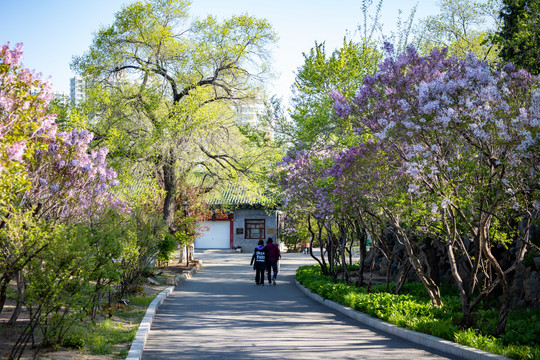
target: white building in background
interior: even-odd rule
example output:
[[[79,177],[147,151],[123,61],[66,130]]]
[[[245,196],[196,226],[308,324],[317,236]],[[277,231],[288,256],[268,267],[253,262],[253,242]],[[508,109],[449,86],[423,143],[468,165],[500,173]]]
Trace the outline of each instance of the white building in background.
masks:
[[[256,102],[245,103],[234,106],[235,118],[236,123],[240,125],[246,125],[254,128],[266,132],[267,137],[272,140],[274,136],[272,129],[266,124],[261,124],[261,117],[265,111],[265,107],[263,102],[259,101],[254,101]]]
[[[67,93],[63,92],[55,92],[54,95],[54,99],[63,105],[67,105],[68,104],[70,100],[70,96]]]
[[[86,80],[80,77],[76,76],[77,77],[72,77],[70,80],[70,96],[71,102],[75,104],[76,105],[80,103],[86,99],[87,80],[86,82]]]
[[[237,105],[233,108],[236,114],[236,119],[237,123],[244,125],[257,125],[259,121],[258,120],[260,116],[264,111],[264,104],[257,102],[251,103],[245,103]]]

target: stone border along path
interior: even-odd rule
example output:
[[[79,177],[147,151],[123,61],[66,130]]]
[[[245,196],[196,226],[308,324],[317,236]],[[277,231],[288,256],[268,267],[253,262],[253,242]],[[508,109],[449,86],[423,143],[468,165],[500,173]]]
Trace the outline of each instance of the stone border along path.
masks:
[[[167,288],[158,294],[154,300],[150,304],[140,324],[127,356],[125,360],[140,360],[144,349],[153,320],[158,308],[163,302],[174,290],[175,286],[178,286],[198,272],[203,265],[201,260],[199,260],[198,265],[191,269],[188,273],[177,276],[174,280],[175,285]]]
[[[295,280],[296,286],[307,296],[316,301],[366,325],[376,329],[396,336],[417,344],[445,353],[459,357],[463,359],[476,360],[509,360],[508,358],[459,344],[430,335],[403,328],[398,326],[375,318],[330,300],[324,299],[320,296],[311,292],[297,281]]]

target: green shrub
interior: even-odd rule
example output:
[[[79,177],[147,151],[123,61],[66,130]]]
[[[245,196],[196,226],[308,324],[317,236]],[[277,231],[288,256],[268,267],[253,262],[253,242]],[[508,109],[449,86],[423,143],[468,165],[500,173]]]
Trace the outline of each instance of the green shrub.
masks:
[[[177,242],[173,235],[167,234],[164,238],[164,239],[158,242],[157,246],[159,251],[158,253],[157,260],[160,262],[167,262],[169,261],[172,254],[176,249],[177,245]]]
[[[462,316],[460,299],[450,287],[446,286],[441,287],[442,299],[445,306],[439,307],[431,305],[430,300],[422,284],[406,282],[400,295],[385,292],[386,285],[373,285],[369,294],[365,288],[360,288],[340,282],[334,283],[331,277],[322,275],[321,267],[317,265],[301,266],[297,271],[296,278],[304,287],[326,299],[332,300],[356,310],[408,329],[432,335],[478,349],[516,359],[540,359],[540,310],[530,310],[519,312],[513,312],[509,315],[505,335],[499,339],[487,334],[493,333],[497,323],[498,311],[491,309],[479,309],[475,327],[482,330],[469,329],[463,330],[458,327]],[[390,292],[395,288],[395,284],[390,284]]]
[[[523,311],[513,312],[510,314],[508,319],[505,334],[502,338],[502,340],[505,345],[516,344],[528,344],[538,346],[540,346],[540,309],[528,309]]]
[[[499,340],[489,335],[482,335],[475,330],[470,328],[456,332],[454,336],[454,341],[457,343],[479,349],[495,348]]]
[[[63,340],[62,345],[64,347],[68,348],[72,348],[80,350],[84,348],[86,342],[83,335],[79,332],[75,332],[73,333],[67,334]]]

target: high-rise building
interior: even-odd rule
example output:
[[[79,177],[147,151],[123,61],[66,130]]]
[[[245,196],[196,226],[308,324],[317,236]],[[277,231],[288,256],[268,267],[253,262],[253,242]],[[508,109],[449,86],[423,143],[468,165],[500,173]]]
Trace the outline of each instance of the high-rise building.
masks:
[[[70,96],[64,92],[55,92],[54,95],[54,99],[63,105],[67,105],[68,104],[70,100]]]
[[[234,111],[236,116],[235,120],[237,124],[245,126],[251,127],[255,129],[261,130],[265,132],[268,139],[273,140],[274,136],[273,130],[266,124],[261,123],[261,117],[264,113],[265,108],[263,103],[260,101],[255,101],[250,103],[244,103],[234,106]]]
[[[75,104],[76,105],[80,103],[86,99],[86,95],[87,81],[84,79],[80,77],[77,76],[70,79],[70,96],[71,102]]]
[[[259,117],[264,110],[264,105],[260,102],[254,102],[250,103],[243,103],[235,106],[234,110],[236,114],[236,119],[237,123],[244,125],[257,125],[259,121]]]

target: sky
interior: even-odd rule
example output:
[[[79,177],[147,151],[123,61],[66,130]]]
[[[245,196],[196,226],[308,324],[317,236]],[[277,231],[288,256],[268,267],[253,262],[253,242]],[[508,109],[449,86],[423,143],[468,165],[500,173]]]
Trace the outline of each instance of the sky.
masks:
[[[69,79],[74,76],[69,67],[73,57],[84,54],[88,49],[96,32],[102,27],[113,24],[115,14],[124,5],[134,2],[127,0],[0,0],[0,45],[10,41],[11,47],[20,42],[24,44],[23,65],[37,73],[41,73],[43,78],[50,78],[55,91],[69,92]],[[269,93],[288,100],[296,71],[303,63],[302,53],[309,52],[316,42],[326,44],[327,53],[341,46],[345,35],[352,34],[354,39],[360,39],[358,34],[354,35],[355,30],[359,24],[363,24],[362,0],[192,0],[191,15],[199,17],[213,15],[223,19],[232,15],[245,13],[268,20],[272,24],[280,39],[273,51],[272,67],[277,76],[269,86]],[[406,18],[415,4],[419,2],[415,20],[438,13],[436,0],[383,0],[381,21],[385,32],[395,31],[399,10],[403,11],[402,18]],[[370,7],[374,12],[375,4]]]

